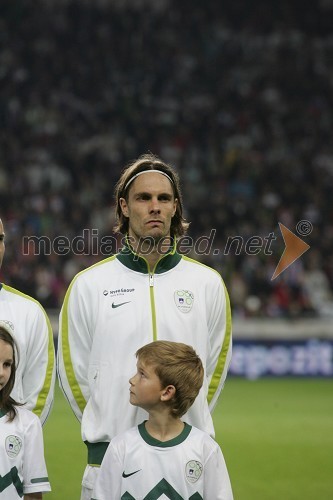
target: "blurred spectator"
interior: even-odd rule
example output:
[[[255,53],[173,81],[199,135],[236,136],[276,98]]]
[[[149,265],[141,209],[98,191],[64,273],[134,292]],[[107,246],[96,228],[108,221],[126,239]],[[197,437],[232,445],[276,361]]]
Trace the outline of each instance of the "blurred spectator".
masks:
[[[327,317],[333,317],[333,295],[328,278],[320,266],[320,255],[318,251],[313,251],[308,260],[308,266],[304,273],[304,288],[308,296],[309,301],[312,307],[319,315]]]

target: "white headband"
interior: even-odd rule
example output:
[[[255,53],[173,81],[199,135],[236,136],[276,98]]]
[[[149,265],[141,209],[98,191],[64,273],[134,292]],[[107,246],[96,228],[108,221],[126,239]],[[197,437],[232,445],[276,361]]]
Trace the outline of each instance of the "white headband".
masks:
[[[139,176],[142,174],[147,173],[158,173],[163,175],[168,178],[172,185],[174,184],[173,181],[170,176],[166,173],[160,170],[153,169],[149,169],[140,172],[133,176],[126,184],[124,188],[124,191],[126,191],[128,187],[132,182],[134,180]]]

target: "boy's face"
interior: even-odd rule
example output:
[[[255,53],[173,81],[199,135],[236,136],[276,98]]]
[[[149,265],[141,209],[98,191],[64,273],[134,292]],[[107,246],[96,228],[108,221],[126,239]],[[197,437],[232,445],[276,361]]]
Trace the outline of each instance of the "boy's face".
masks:
[[[130,386],[130,403],[135,406],[138,406],[148,411],[161,402],[161,398],[164,393],[164,389],[163,389],[159,378],[155,372],[154,367],[150,365],[146,365],[138,358],[137,367],[137,373],[129,380]]]

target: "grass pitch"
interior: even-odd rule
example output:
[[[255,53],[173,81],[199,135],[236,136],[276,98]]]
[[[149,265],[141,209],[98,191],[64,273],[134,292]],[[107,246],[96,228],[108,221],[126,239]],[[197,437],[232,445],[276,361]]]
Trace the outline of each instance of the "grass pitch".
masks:
[[[51,484],[52,492],[45,494],[45,500],[80,500],[81,481],[86,462],[86,447],[82,441],[80,430],[80,425],[57,384],[55,394],[55,399],[52,411],[48,419],[43,428],[44,432],[44,440],[45,456],[48,472],[48,476]]]
[[[235,500],[329,500],[333,498],[333,382],[328,380],[274,379],[263,379],[256,381],[237,380],[229,378],[214,415],[217,439],[223,450],[230,474]]]
[[[242,379],[228,378],[214,414],[217,440],[222,448],[227,464],[233,488],[235,500],[332,500],[333,494],[333,380],[291,379],[261,379],[257,381],[249,381]],[[44,497],[51,500],[76,500],[80,498],[81,479],[86,462],[86,449],[81,440],[79,424],[59,389],[57,389],[53,410],[44,428],[45,452],[52,492]]]

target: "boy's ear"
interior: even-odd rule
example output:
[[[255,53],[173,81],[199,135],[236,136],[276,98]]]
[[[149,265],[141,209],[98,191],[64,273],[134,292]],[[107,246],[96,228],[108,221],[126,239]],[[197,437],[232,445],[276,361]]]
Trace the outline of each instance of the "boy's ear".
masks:
[[[172,399],[176,392],[176,388],[172,385],[167,385],[162,391],[161,397],[161,401],[167,401]]]

